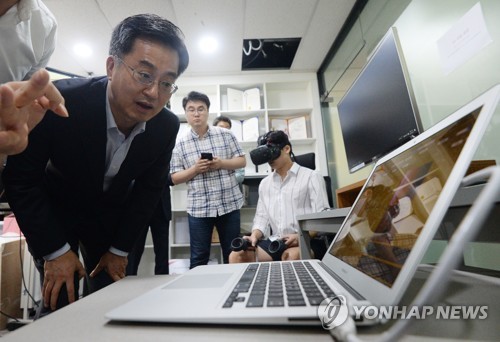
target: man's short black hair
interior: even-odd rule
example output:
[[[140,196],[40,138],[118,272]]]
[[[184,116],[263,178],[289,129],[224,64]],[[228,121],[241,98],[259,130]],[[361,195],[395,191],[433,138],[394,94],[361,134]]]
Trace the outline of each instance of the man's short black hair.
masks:
[[[221,116],[216,117],[213,122],[213,126],[217,126],[219,122],[226,122],[229,126],[229,128],[232,128],[232,123],[230,119],[228,117],[224,116],[221,115]]]
[[[109,54],[121,58],[125,55],[131,52],[134,42],[138,39],[149,39],[162,44],[176,50],[179,56],[179,68],[176,75],[179,76],[186,70],[189,63],[189,55],[184,42],[184,36],[182,32],[178,27],[168,20],[155,14],[138,14],[126,18],[117,25],[113,31],[110,43]]]
[[[204,102],[208,110],[210,107],[210,101],[207,95],[196,91],[191,91],[191,92],[187,94],[187,96],[183,98],[182,103],[184,110],[186,109],[187,102],[190,101],[200,101]]]

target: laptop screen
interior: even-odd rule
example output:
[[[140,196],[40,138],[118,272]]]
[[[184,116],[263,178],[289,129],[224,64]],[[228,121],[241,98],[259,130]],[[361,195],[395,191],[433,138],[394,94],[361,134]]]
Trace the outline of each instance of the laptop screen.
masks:
[[[452,124],[384,162],[377,165],[359,196],[329,252],[332,255],[388,287],[392,287],[429,216],[460,154],[481,110],[479,108]]]

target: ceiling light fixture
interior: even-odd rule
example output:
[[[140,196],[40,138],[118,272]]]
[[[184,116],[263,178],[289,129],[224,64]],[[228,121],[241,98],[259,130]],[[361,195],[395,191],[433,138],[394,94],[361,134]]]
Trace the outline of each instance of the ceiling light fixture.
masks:
[[[91,56],[93,52],[91,48],[86,44],[80,43],[74,45],[73,50],[74,54],[80,57],[84,57],[85,58]]]
[[[210,36],[206,36],[201,39],[199,43],[199,46],[202,52],[208,54],[214,53],[218,48],[218,42],[214,37]]]

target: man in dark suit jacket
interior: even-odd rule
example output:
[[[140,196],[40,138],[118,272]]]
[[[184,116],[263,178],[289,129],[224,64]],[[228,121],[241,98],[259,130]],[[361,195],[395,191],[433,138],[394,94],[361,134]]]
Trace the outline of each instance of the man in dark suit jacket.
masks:
[[[125,276],[128,254],[141,230],[149,221],[158,202],[169,171],[169,162],[179,126],[178,118],[164,107],[177,88],[174,83],[179,75],[187,68],[189,59],[181,31],[169,21],[156,15],[135,15],[124,20],[114,29],[110,46],[110,56],[106,59],[107,77],[61,80],[56,85],[64,98],[69,118],[60,117],[49,111],[37,127],[30,133],[28,147],[23,153],[9,157],[3,176],[8,200],[13,210],[43,279],[42,294],[45,306],[53,310],[74,301],[78,290],[78,279],[86,275],[91,293]],[[79,260],[78,249],[82,253],[85,269]]]

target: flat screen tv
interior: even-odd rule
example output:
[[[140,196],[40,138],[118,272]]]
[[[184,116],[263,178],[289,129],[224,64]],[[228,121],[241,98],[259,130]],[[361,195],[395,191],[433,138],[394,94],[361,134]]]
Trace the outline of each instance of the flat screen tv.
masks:
[[[423,131],[405,65],[397,37],[396,28],[391,28],[374,50],[361,72],[338,104],[339,119],[345,147],[349,171],[352,173],[366,166],[410,140]]]

